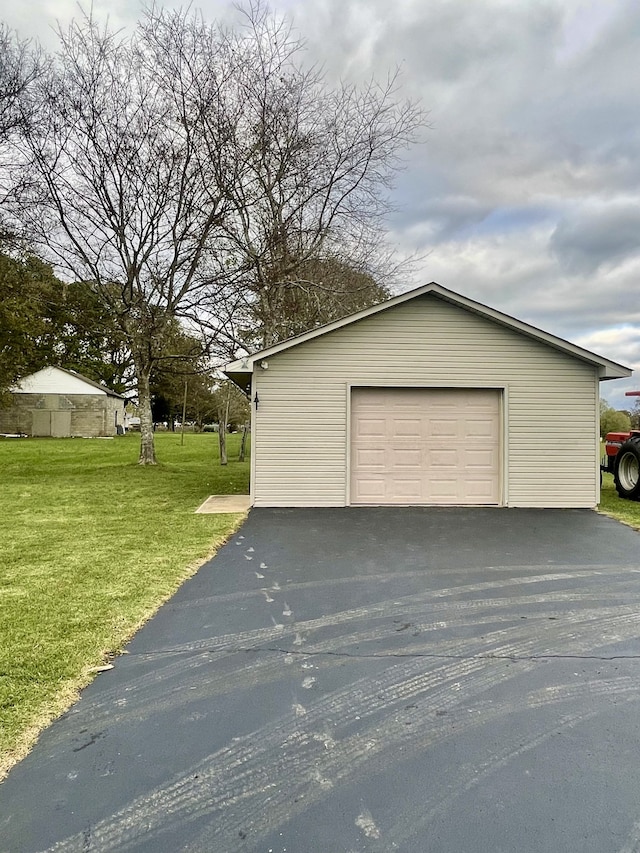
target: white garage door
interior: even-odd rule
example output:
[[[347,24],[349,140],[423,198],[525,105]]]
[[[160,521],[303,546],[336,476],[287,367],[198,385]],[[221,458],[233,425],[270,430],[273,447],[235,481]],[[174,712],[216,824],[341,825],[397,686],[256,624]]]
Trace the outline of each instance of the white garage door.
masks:
[[[351,429],[351,504],[462,505],[498,504],[500,499],[500,392],[493,389],[423,389],[361,388],[352,390]]]

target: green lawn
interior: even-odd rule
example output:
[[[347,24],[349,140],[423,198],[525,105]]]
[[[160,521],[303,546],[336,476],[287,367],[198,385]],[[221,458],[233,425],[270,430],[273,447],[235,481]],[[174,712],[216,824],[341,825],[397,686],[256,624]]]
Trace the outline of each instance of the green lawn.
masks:
[[[80,689],[94,677],[91,669],[105,663],[238,525],[243,515],[194,515],[194,510],[210,494],[248,493],[249,463],[230,462],[226,467],[219,466],[216,434],[185,434],[183,447],[179,435],[157,433],[158,467],[138,467],[139,436],[129,435],[111,440],[55,439],[0,439],[0,722],[0,776],[30,748],[40,730],[72,703]],[[229,436],[229,460],[237,460],[238,436]]]
[[[640,530],[640,502],[620,499],[617,494],[613,482],[613,475],[604,473],[601,493],[601,501],[599,507],[600,511],[615,518],[620,521]]]

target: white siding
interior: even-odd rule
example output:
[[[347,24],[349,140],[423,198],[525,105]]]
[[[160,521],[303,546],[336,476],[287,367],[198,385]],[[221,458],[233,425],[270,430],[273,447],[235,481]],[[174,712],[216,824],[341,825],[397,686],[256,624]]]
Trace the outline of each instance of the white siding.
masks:
[[[254,390],[259,393],[259,411],[255,413],[253,494],[255,506],[341,506],[349,503],[349,403],[351,386],[446,387],[484,387],[504,390],[504,503],[509,506],[572,507],[595,506],[597,499],[597,460],[594,451],[597,435],[597,384],[595,367],[449,303],[430,296],[415,299],[270,357],[267,370],[255,367]]]
[[[106,392],[99,389],[85,382],[82,378],[71,375],[54,367],[45,367],[22,380],[15,389],[17,393],[50,394],[90,395],[95,396],[106,396]]]

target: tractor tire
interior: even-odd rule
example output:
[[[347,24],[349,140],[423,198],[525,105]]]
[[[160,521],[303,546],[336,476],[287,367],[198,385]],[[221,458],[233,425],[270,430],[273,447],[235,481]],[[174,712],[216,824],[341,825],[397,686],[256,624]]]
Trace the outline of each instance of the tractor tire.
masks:
[[[615,487],[619,496],[625,499],[640,501],[640,443],[638,439],[633,438],[624,442],[617,453],[615,461],[614,478]]]

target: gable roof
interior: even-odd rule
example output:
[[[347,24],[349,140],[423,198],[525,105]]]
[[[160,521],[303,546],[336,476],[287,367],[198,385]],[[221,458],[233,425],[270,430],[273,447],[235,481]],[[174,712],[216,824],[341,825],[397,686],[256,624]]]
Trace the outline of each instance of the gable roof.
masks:
[[[225,374],[244,390],[249,388],[254,367],[257,363],[286,350],[290,349],[381,312],[391,309],[413,299],[426,296],[443,300],[546,344],[560,351],[598,367],[600,380],[628,377],[633,371],[628,368],[510,316],[443,287],[435,282],[427,284],[355,313],[229,363],[223,369]]]
[[[126,398],[103,385],[85,377],[77,372],[54,366],[48,366],[22,378],[11,391],[15,393],[72,393],[89,394],[97,390],[104,395],[120,399]],[[67,387],[61,392],[54,390],[56,381],[67,382]],[[68,386],[68,377],[78,384],[76,390],[70,390]]]

